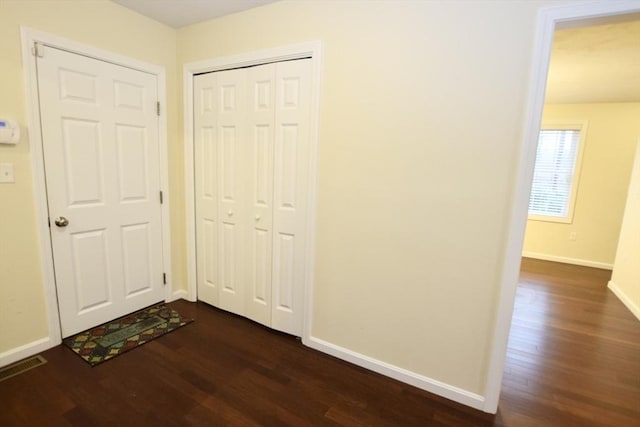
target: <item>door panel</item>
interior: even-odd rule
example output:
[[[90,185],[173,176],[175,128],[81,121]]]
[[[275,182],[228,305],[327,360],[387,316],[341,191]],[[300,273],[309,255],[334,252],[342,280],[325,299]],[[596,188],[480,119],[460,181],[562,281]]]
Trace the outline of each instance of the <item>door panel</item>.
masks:
[[[96,121],[69,119],[62,118],[62,125],[63,132],[62,139],[64,154],[64,161],[66,166],[64,179],[67,189],[66,195],[68,207],[99,203],[104,205],[104,176],[102,168],[104,163],[102,142],[100,133],[100,123]]]
[[[151,270],[152,262],[151,256],[152,254],[150,228],[148,224],[135,224],[121,227],[121,236],[123,260],[125,295],[126,298],[131,298],[142,292],[153,290],[153,271]]]
[[[222,286],[219,295],[219,307],[232,312],[242,314],[245,310],[245,284],[246,272],[244,231],[246,226],[246,167],[244,159],[246,155],[245,141],[246,91],[246,69],[220,71],[217,75],[218,112],[216,116],[218,133],[218,191],[221,197],[218,201],[218,212],[220,235],[218,250],[222,263],[219,270],[219,282]]]
[[[294,311],[294,286],[295,256],[296,240],[295,235],[280,232],[277,237],[275,246],[274,269],[274,282],[275,286],[273,290],[273,303],[276,310],[290,314]]]
[[[205,288],[209,288],[212,290],[201,290],[207,295],[211,292],[215,293],[214,298],[217,305],[217,288],[216,284],[218,283],[217,276],[217,242],[216,223],[211,220],[204,219],[202,222],[203,226],[202,231],[203,244],[202,245],[203,258],[209,261],[203,265],[202,271],[203,271],[202,284]],[[213,304],[213,302],[207,301],[208,302]]]
[[[222,237],[220,240],[220,252],[222,260],[222,264],[220,270],[220,281],[222,288],[221,300],[227,300],[227,309],[234,312],[243,313],[242,309],[235,310],[229,306],[238,292],[239,288],[236,265],[238,258],[236,249],[239,245],[241,239],[239,235],[240,233],[236,224],[222,220]]]
[[[117,160],[118,172],[119,196],[120,203],[126,203],[143,202],[148,201],[149,194],[148,171],[148,161],[149,150],[147,144],[146,128],[145,127],[116,124],[116,131]]]
[[[299,138],[298,137],[298,125],[293,123],[285,123],[280,125],[279,134],[279,142],[277,154],[277,162],[279,169],[276,175],[277,185],[277,208],[282,211],[288,211],[292,212],[296,210],[296,192],[298,185],[297,155]]]
[[[58,72],[60,95],[60,99],[64,101],[72,101],[97,105],[98,72],[96,68],[89,70],[85,68],[84,71],[68,69],[60,67]]]
[[[157,97],[157,78],[152,75],[46,46],[43,57],[38,59],[38,78],[44,154],[53,251],[62,333],[65,337],[163,300],[162,265],[161,208],[157,195],[160,190],[158,124],[155,108]],[[57,217],[66,217],[70,223],[65,227],[53,225]]]
[[[230,126],[220,126],[220,136],[222,155],[223,160],[220,165],[221,177],[222,203],[229,207],[236,207],[240,204],[237,197],[238,187],[240,183],[237,178],[237,170],[240,166],[238,153],[239,149],[236,139],[236,132],[238,129],[236,125]]]
[[[73,286],[77,293],[77,310],[80,315],[88,310],[112,301],[110,273],[105,229],[74,233],[71,236],[71,262],[73,266]]]
[[[145,107],[146,92],[145,87],[131,82],[114,81],[114,99],[116,108],[126,108],[139,111],[144,111]]]
[[[219,301],[218,272],[218,176],[218,151],[216,127],[216,120],[217,104],[215,99],[217,80],[215,73],[197,76],[194,80],[194,131],[195,141],[194,152],[196,165],[195,172],[196,226],[196,245],[197,281],[198,299],[213,305],[217,307]]]
[[[303,287],[306,272],[305,268],[307,205],[306,189],[309,176],[309,133],[311,82],[311,60],[299,60],[277,63],[276,75],[275,130],[273,232],[276,237],[273,262],[274,275],[273,284],[273,295],[272,328],[298,336],[302,336],[304,302]]]
[[[272,244],[273,208],[272,204],[273,194],[273,159],[275,96],[275,74],[276,64],[268,64],[248,69],[248,105],[246,126],[248,130],[247,140],[248,156],[246,160],[249,172],[247,177],[249,202],[247,208],[249,219],[247,263],[249,267],[249,276],[247,280],[246,316],[267,326],[271,325]]]
[[[269,232],[258,228],[254,228],[251,242],[253,246],[252,257],[252,263],[251,302],[256,303],[263,307],[270,307],[270,302],[268,296],[271,290],[270,288],[271,280],[270,274],[271,268],[271,240]],[[260,323],[270,324],[270,313],[266,312],[265,320]],[[248,308],[246,316],[251,318],[251,313]]]

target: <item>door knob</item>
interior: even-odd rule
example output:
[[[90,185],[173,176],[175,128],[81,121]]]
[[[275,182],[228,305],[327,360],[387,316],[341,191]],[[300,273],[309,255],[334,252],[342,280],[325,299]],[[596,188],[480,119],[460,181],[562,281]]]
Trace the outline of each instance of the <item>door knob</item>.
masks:
[[[255,221],[259,221],[261,217],[259,216],[261,215],[256,214],[255,217]]]
[[[59,227],[66,227],[69,223],[68,219],[64,217],[59,217],[54,220],[55,225]]]
[[[227,214],[229,217],[233,216],[234,212],[231,210],[230,209],[227,213]]]

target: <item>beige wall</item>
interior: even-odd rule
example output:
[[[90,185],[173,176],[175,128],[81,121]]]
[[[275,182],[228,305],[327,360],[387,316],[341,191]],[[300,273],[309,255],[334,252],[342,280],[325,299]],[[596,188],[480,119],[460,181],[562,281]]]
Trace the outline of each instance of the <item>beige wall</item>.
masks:
[[[320,121],[318,214],[312,335],[331,343],[475,393],[483,394],[509,207],[517,148],[520,140],[536,12],[541,2],[374,2],[346,1],[336,2],[297,1],[279,3],[178,30],[179,67],[188,62],[318,39],[324,44]]]
[[[614,262],[623,215],[636,142],[640,134],[640,103],[608,103],[604,104],[553,104],[545,106],[543,120],[587,120],[588,124],[581,171],[573,221],[569,224],[540,221],[528,221],[524,249],[525,254],[540,254],[561,259],[572,260],[611,266]],[[568,238],[571,232],[576,232],[576,240],[572,241]]]
[[[616,255],[610,286],[636,316],[640,319],[640,201],[640,141],[637,147],[631,180],[625,210],[621,233]]]
[[[20,25],[25,26],[72,39],[76,41],[165,67],[167,72],[168,92],[168,135],[170,159],[181,159],[181,147],[176,138],[176,41],[175,30],[139,15],[108,1],[64,1],[0,0],[0,97],[0,115],[16,118],[25,131],[27,116],[21,53]],[[14,163],[16,184],[0,184],[0,353],[44,337],[48,334],[40,253],[36,224],[30,152],[28,138],[24,131],[21,142],[15,146],[0,145],[0,162]],[[173,253],[174,287],[184,286],[184,219],[182,197],[183,170],[181,161],[172,161],[170,167],[171,192],[174,196],[171,207]]]

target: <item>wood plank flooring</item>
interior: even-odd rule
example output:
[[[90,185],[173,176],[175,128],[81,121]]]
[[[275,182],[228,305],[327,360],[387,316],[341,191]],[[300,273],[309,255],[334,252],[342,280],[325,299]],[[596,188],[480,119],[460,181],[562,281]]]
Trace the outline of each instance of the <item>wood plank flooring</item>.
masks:
[[[610,426],[621,427],[640,426],[640,323],[606,288],[609,271],[525,259],[518,291],[499,411],[496,417],[482,413],[304,347],[297,339],[269,330],[254,323],[203,304],[178,301],[171,306],[197,321],[93,369],[62,345],[44,352],[47,364],[0,383],[0,426],[421,426]]]
[[[523,426],[640,426],[640,323],[606,286],[611,275],[610,271],[524,258],[512,323],[499,411],[506,425]]]

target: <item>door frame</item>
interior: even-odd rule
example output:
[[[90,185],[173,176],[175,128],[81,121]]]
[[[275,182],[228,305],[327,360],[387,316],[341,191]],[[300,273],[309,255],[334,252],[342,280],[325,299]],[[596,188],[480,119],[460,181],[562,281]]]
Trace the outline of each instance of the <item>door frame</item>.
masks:
[[[521,262],[531,186],[545,94],[553,37],[557,24],[593,20],[596,24],[599,19],[620,15],[640,13],[640,3],[636,0],[610,0],[548,7],[540,9],[537,20],[528,88],[528,97],[525,111],[523,135],[518,148],[520,153],[516,161],[517,169],[514,188],[511,200],[511,210],[504,256],[501,267],[499,292],[497,296],[496,309],[485,389],[483,411],[496,414],[498,405],[505,363],[509,335]]]
[[[195,186],[193,88],[194,75],[198,74],[283,61],[307,58],[311,60],[311,81],[309,153],[309,178],[307,186],[308,201],[307,206],[305,254],[305,279],[303,287],[303,342],[307,343],[311,336],[313,297],[313,287],[315,256],[318,145],[322,48],[320,40],[238,54],[230,56],[209,58],[205,60],[186,63],[183,67],[184,146],[185,168],[185,197],[187,236],[187,300],[197,301],[196,257]]]
[[[29,131],[28,136],[30,150],[38,240],[40,245],[41,262],[48,323],[50,345],[57,345],[62,342],[53,257],[52,242],[48,220],[48,203],[44,165],[43,142],[40,115],[36,61],[33,45],[37,43],[155,75],[158,82],[158,100],[162,106],[166,106],[166,73],[164,68],[77,42],[69,39],[23,26],[21,30],[23,66]],[[164,201],[161,207],[162,266],[167,278],[164,294],[165,301],[172,301],[172,290],[170,226],[170,213],[166,107],[163,107],[159,119],[159,159],[160,183]]]

